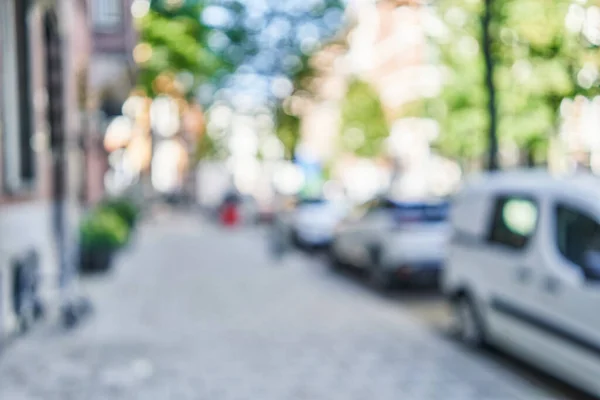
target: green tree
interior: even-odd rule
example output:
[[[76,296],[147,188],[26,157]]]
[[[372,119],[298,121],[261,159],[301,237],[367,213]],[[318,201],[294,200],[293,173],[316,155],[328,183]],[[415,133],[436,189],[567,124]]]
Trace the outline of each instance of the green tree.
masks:
[[[495,78],[495,65],[492,50],[494,43],[492,36],[492,24],[494,0],[484,0],[483,7],[483,13],[481,19],[481,41],[485,75],[485,88],[487,96],[488,132],[488,155],[487,166],[489,170],[494,170],[498,169],[498,124],[497,101],[497,94]]]
[[[294,98],[310,102],[318,100],[319,96],[319,79],[322,78],[322,71],[313,64],[315,53],[302,54],[299,60],[298,68],[289,75],[293,85],[293,92],[287,100]],[[276,112],[276,132],[278,137],[284,145],[286,159],[292,159],[296,148],[301,138],[301,128],[302,120],[300,115],[294,115],[284,107],[283,102],[279,102]],[[322,46],[325,49],[330,52],[337,51],[343,54],[347,49],[347,42],[338,40],[331,40]]]
[[[361,157],[371,158],[380,155],[383,149],[384,141],[389,135],[389,129],[378,93],[368,83],[355,79],[349,83],[348,89],[342,103],[341,145],[343,150],[350,152]]]
[[[183,0],[176,2],[165,0],[151,0],[151,11],[137,22],[140,33],[140,41],[152,48],[151,57],[141,63],[138,79],[140,85],[152,96],[156,95],[156,79],[164,73],[184,79],[186,96],[191,97],[205,84],[213,89],[226,88],[235,96],[236,76],[251,74],[266,81],[276,77],[287,76],[299,82],[309,75],[309,55],[317,49],[323,41],[334,36],[342,25],[344,17],[344,2],[340,0],[326,0],[315,2],[290,2],[270,3],[265,6],[239,0]],[[278,123],[282,124],[277,130],[285,145],[288,158],[292,157],[299,133],[299,122],[296,117],[282,113],[282,100],[273,93],[266,92],[267,102],[274,107]]]
[[[219,84],[225,77],[241,64],[247,55],[254,54],[256,44],[249,39],[249,34],[245,28],[246,9],[240,1],[232,0],[222,4],[215,0],[184,0],[180,2],[171,2],[167,0],[151,0],[151,10],[136,22],[139,33],[139,42],[151,46],[151,57],[141,63],[138,78],[139,84],[152,96],[156,95],[154,83],[159,75],[166,73],[181,77],[187,97],[193,97],[200,85],[210,82]],[[229,23],[219,26],[214,26],[204,21],[203,14],[208,7],[219,5],[227,15]],[[228,45],[219,47],[211,45],[216,35],[220,35],[219,40]]]
[[[566,28],[569,13],[576,7],[585,8],[572,0],[559,0],[552,2],[541,0],[465,0],[459,1],[441,0],[437,6],[438,13],[444,21],[447,31],[445,36],[436,38],[443,63],[448,67],[450,79],[441,98],[429,106],[432,113],[441,123],[442,131],[438,144],[441,151],[457,158],[480,157],[487,146],[487,129],[490,113],[485,107],[488,98],[484,83],[481,22],[486,1],[489,5],[490,15],[489,28],[490,56],[495,68],[493,81],[498,93],[498,136],[500,144],[511,142],[522,148],[530,164],[543,162],[549,141],[556,130],[559,118],[559,107],[563,99],[579,94],[592,95],[598,92],[597,78],[593,84],[581,85],[581,70],[586,67],[597,72],[600,59],[596,46],[580,32]],[[470,57],[454,55],[462,49],[473,49]]]
[[[487,147],[487,135],[488,117],[486,105],[487,98],[484,86],[484,63],[480,46],[481,30],[480,18],[482,11],[482,4],[480,0],[473,1],[463,0],[456,1],[442,0],[437,5],[437,12],[445,28],[433,38],[437,45],[439,61],[444,69],[446,82],[439,97],[429,101],[427,105],[428,113],[439,121],[441,133],[434,146],[440,153],[448,157],[466,162],[482,158]]]
[[[217,158],[220,154],[220,148],[215,141],[210,135],[205,134],[197,143],[196,147],[195,158],[197,162],[202,160],[209,159],[213,159]]]
[[[495,22],[492,33],[494,38],[493,57],[497,64],[497,73],[495,78],[499,91],[499,131],[500,142],[511,141],[524,151],[529,166],[544,161],[549,141],[557,127],[560,102],[565,98],[573,96],[577,90],[575,69],[583,49],[576,36],[568,34],[565,28],[565,18],[571,1],[559,0],[548,3],[541,0],[510,0],[501,2],[496,1],[492,10]]]
[[[276,135],[283,145],[286,159],[289,160],[293,159],[295,151],[300,139],[300,118],[297,116],[292,114],[282,106],[279,106],[276,111]]]

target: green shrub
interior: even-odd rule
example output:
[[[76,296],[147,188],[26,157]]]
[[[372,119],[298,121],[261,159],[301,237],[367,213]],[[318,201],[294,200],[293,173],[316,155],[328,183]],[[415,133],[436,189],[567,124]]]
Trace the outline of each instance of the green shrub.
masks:
[[[130,229],[134,227],[138,219],[140,211],[138,207],[135,203],[130,200],[123,198],[117,198],[113,199],[108,199],[101,203],[100,208],[102,209],[111,211],[117,214],[127,225]]]
[[[102,208],[95,211],[82,221],[80,228],[80,235],[81,245],[84,250],[102,250],[113,251],[123,246],[128,241],[129,229],[125,221],[115,212]]]

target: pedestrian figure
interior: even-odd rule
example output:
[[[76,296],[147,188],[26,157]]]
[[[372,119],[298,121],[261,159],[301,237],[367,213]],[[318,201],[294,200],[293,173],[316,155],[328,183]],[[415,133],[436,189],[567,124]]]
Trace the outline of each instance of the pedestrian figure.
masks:
[[[222,220],[222,224],[225,226],[233,226],[237,224],[238,220],[238,213],[235,204],[231,203],[230,203],[224,206],[221,216]]]
[[[226,196],[221,207],[220,213],[220,217],[222,225],[227,226],[233,226],[237,224],[239,220],[239,207],[238,209],[239,201],[239,197],[234,194],[230,194]]]
[[[276,260],[281,260],[284,256],[287,251],[288,246],[286,234],[284,225],[280,218],[276,217],[272,225],[270,233],[271,236],[269,241],[271,248],[271,252],[273,256]]]
[[[272,255],[276,260],[280,260],[292,249],[292,242],[290,222],[289,220],[290,214],[288,208],[284,208],[276,213],[273,219],[272,226],[271,224],[269,243]]]

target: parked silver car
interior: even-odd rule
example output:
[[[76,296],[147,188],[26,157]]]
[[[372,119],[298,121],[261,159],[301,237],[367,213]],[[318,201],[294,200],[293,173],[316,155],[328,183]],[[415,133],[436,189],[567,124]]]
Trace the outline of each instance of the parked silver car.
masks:
[[[445,201],[435,200],[419,202],[397,202],[387,199],[376,199],[358,207],[337,228],[330,251],[333,266],[347,265],[366,270],[369,282],[376,288],[386,290],[399,282],[429,285],[437,284],[446,253],[446,246],[451,232],[447,221],[448,205]]]

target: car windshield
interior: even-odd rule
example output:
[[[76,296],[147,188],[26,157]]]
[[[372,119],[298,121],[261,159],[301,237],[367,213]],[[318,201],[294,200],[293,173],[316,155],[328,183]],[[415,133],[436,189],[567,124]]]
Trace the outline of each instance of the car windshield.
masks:
[[[395,206],[393,210],[394,218],[401,223],[415,222],[424,223],[434,223],[447,221],[449,209],[449,204],[445,202],[441,203],[428,203],[422,202],[416,203],[395,203]]]

